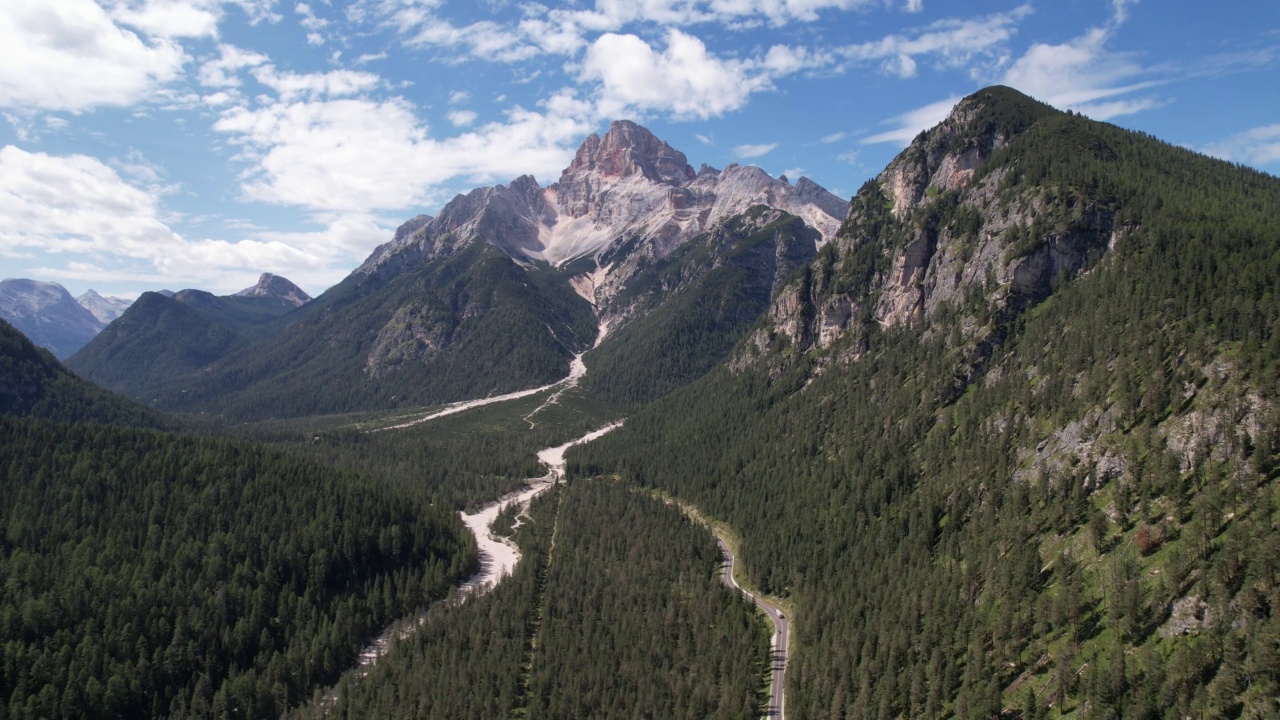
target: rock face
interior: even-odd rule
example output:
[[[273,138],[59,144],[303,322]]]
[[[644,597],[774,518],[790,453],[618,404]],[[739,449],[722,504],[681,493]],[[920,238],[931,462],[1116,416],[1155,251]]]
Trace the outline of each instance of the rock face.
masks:
[[[88,310],[104,325],[108,324],[120,316],[132,304],[132,300],[116,297],[106,297],[90,289],[75,300]]]
[[[310,301],[311,297],[286,278],[268,273],[263,273],[255,286],[233,293],[237,297],[271,298],[291,306],[298,307]]]
[[[783,179],[774,179],[758,168],[732,164],[721,171],[704,165],[695,173],[685,155],[632,121],[615,121],[605,135],[587,137],[557,182],[544,189],[532,176],[524,176],[509,184],[474,190],[451,201],[436,218],[418,217],[401,227],[390,242],[376,249],[357,272],[367,275],[393,275],[477,241],[493,244],[518,261],[544,261],[556,267],[588,257],[595,261],[572,281],[582,294],[608,316],[612,299],[640,269],[666,256],[687,241],[757,204],[794,214],[820,233],[820,244],[835,236],[849,204],[804,177],[794,185]]]
[[[1074,188],[1031,185],[1019,192],[1009,191],[1010,167],[988,162],[1041,118],[1062,113],[1006,88],[992,88],[964,99],[944,122],[923,133],[855,196],[843,225],[806,279],[784,290],[771,312],[774,330],[796,348],[827,347],[850,332],[860,338],[873,323],[885,329],[912,323],[946,308],[980,300],[1000,315],[1014,314],[1049,295],[1053,286],[1085,270],[1124,234],[1111,207],[1085,199]],[[984,318],[973,316],[966,330],[980,344]],[[848,352],[855,358],[866,348],[855,340]]]
[[[60,284],[26,279],[6,279],[0,282],[0,316],[24,334],[33,342],[48,349],[59,359],[64,359],[80,349],[102,329],[105,324],[84,307]]]

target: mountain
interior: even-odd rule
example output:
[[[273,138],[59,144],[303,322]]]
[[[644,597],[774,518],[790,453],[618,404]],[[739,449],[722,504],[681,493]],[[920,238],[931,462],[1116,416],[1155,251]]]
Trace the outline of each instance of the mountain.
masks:
[[[695,173],[685,155],[631,121],[614,121],[603,138],[594,134],[585,140],[557,182],[543,189],[532,176],[522,176],[507,186],[478,189],[455,199],[434,218],[420,217],[375,251],[356,272],[365,275],[385,274],[477,241],[493,244],[518,261],[544,261],[555,267],[576,269],[570,282],[598,309],[606,321],[627,311],[610,303],[643,267],[663,258],[692,239],[758,204],[788,212],[819,232],[821,244],[834,235],[847,211],[847,203],[804,177],[793,186],[786,179],[774,179],[757,167],[732,164],[721,171],[704,165]]]
[[[189,289],[167,295],[156,292],[143,293],[123,314],[66,361],[68,367],[92,381],[144,402],[150,400],[149,394],[168,387],[179,394],[186,389],[189,376],[238,351],[270,332],[279,320],[305,302],[306,295],[288,280],[265,274],[257,286],[230,296],[216,296],[204,291]]]
[[[78,303],[93,314],[104,327],[118,317],[132,304],[131,300],[115,297],[105,297],[91,289],[76,298]]]
[[[98,333],[103,326],[102,322],[79,303],[60,284],[26,279],[5,279],[0,282],[0,317],[7,321],[37,344],[48,349],[60,359],[70,356]]]
[[[1280,403],[1280,180],[1036,102],[999,86],[971,95],[858,191],[840,231],[777,294],[757,325],[718,368],[634,413],[623,428],[574,452],[569,472],[613,475],[684,498],[731,525],[742,539],[743,561],[760,589],[791,599],[795,650],[788,674],[787,707],[800,717],[1270,716],[1280,689]]]
[[[435,216],[420,215],[408,221],[345,280],[248,342],[221,334],[228,324],[171,323],[189,329],[193,341],[182,344],[168,333],[125,332],[129,315],[71,361],[72,368],[107,386],[169,410],[215,412],[237,417],[300,415],[439,403],[540,386],[564,377],[574,356],[593,347],[602,326],[610,329],[598,350],[601,374],[620,381],[611,395],[620,402],[639,402],[695,378],[722,357],[767,306],[773,292],[838,229],[848,204],[804,178],[793,185],[753,167],[693,170],[685,156],[634,123],[619,120],[604,136],[589,136],[556,183],[544,189],[532,176],[457,196]],[[645,334],[646,355],[662,359],[639,373],[628,366],[649,360],[608,349],[638,335]],[[681,309],[695,306],[702,313],[696,323]],[[650,329],[624,330],[646,318]]]
[[[0,319],[0,415],[37,418],[64,423],[93,423],[151,427],[160,427],[164,423],[157,413],[104,390],[78,377],[66,369],[47,350],[35,346],[22,332]]]
[[[298,307],[310,301],[311,297],[287,279],[268,273],[263,273],[256,285],[233,294],[237,297],[270,298],[292,307]]]

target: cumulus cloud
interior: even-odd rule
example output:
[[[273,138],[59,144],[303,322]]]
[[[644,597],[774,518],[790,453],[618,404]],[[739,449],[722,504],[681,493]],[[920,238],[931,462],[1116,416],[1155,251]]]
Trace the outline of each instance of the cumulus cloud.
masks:
[[[40,110],[86,111],[97,106],[126,106],[142,100],[158,88],[178,77],[187,58],[180,45],[163,38],[144,43],[136,34],[117,25],[98,4],[90,0],[5,0],[4,12],[0,12],[0,107]]]
[[[170,38],[195,37],[210,37],[216,35],[221,13],[221,2],[216,0],[118,0],[113,3],[107,3],[111,17],[118,22],[141,30],[151,36]]]
[[[768,153],[777,148],[777,143],[772,143],[768,144],[745,144],[734,147],[734,153],[738,158],[745,159],[760,157]]]
[[[198,80],[205,86],[217,88],[231,88],[241,85],[240,70],[256,67],[269,63],[269,58],[265,55],[226,44],[221,44],[219,48],[219,57],[202,63],[198,72]]]
[[[447,116],[449,120],[454,126],[459,127],[469,126],[474,123],[478,116],[476,112],[468,110],[458,110],[449,112]]]
[[[16,257],[42,253],[52,265],[34,269],[37,275],[65,280],[128,280],[191,285],[210,288],[222,288],[227,270],[239,270],[244,276],[254,276],[263,269],[313,268],[321,271],[337,252],[350,253],[338,244],[318,247],[271,238],[235,242],[207,239],[189,242],[163,222],[156,193],[128,182],[115,170],[96,159],[82,155],[55,155],[29,152],[11,145],[0,149],[0,253]],[[75,258],[60,266],[55,263],[60,257]]]
[[[655,111],[668,112],[678,118],[711,118],[742,107],[752,93],[773,87],[768,75],[741,61],[720,59],[712,55],[698,38],[673,29],[667,35],[667,47],[659,53],[636,35],[606,34],[597,39],[587,51],[581,64],[580,81],[597,84],[595,93],[599,112],[606,117],[621,117]]]
[[[238,106],[225,111],[214,127],[243,149],[241,159],[248,163],[241,190],[247,200],[303,207],[326,212],[359,212],[374,209],[401,209],[428,203],[434,187],[457,177],[473,182],[504,181],[523,173],[556,176],[571,158],[575,146],[589,130],[589,107],[566,92],[546,100],[538,111],[515,107],[502,122],[489,123],[457,136],[436,140],[416,115],[416,108],[404,98],[378,99],[279,100],[258,107]]]
[[[1256,166],[1263,166],[1280,163],[1280,122],[1246,130],[1210,144],[1203,149],[1205,153],[1226,160],[1244,163]]]

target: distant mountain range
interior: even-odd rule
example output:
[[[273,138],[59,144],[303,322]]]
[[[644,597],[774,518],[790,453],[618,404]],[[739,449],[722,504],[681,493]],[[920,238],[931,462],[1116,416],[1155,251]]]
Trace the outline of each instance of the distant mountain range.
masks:
[[[70,357],[111,323],[125,313],[134,301],[123,298],[103,296],[91,289],[75,299],[61,284],[27,279],[6,279],[0,282],[0,316],[37,344],[51,351],[60,361]],[[268,273],[262,275],[258,284],[234,294],[238,297],[270,298],[272,303],[296,307],[310,300],[309,296],[286,279]],[[157,293],[172,298],[175,293],[166,290]]]
[[[58,359],[65,359],[85,344],[130,303],[120,298],[104,298],[91,290],[83,296],[84,302],[76,299],[60,284],[26,279],[5,279],[0,282],[0,317],[7,321],[37,344],[50,350]]]

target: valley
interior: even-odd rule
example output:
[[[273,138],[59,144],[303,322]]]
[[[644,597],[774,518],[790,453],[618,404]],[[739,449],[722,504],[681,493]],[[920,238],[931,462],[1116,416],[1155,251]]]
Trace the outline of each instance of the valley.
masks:
[[[1,471],[0,718],[75,716],[363,718],[853,718],[1273,717],[1280,704],[1280,180],[992,86],[965,98],[845,202],[808,180],[774,179],[756,167],[692,168],[684,154],[629,120],[587,138],[554,184],[527,177],[458,195],[435,215],[410,219],[343,281],[308,301],[263,278],[264,296],[145,295],[64,364],[0,322]]]

